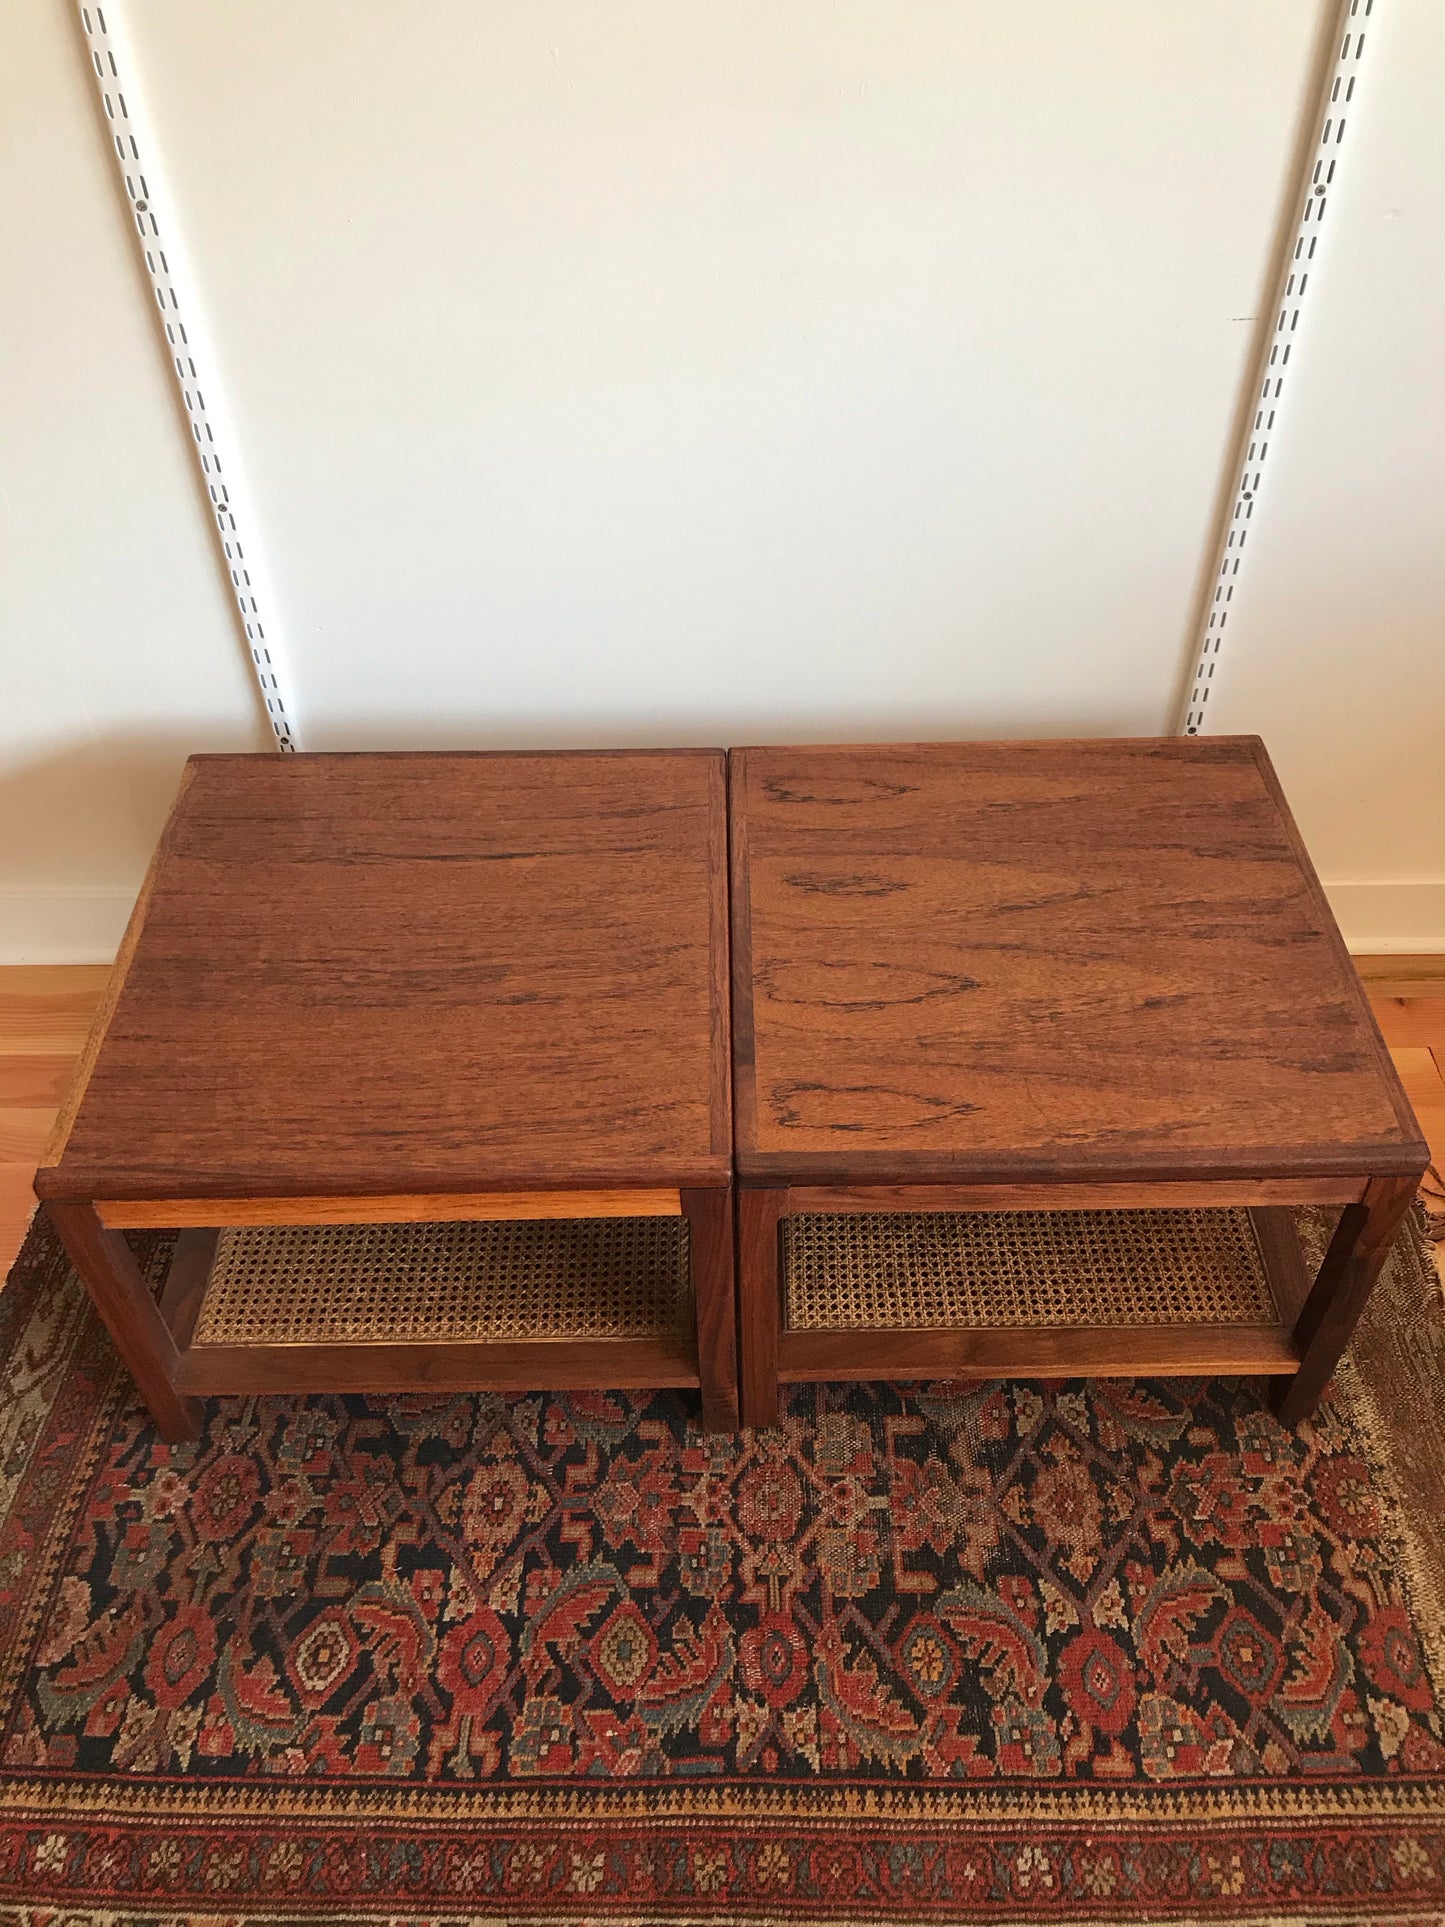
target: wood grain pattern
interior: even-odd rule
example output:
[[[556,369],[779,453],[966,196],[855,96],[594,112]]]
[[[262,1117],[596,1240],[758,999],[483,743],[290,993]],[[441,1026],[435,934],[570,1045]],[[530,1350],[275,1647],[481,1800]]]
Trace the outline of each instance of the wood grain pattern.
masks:
[[[56,1112],[69,1087],[74,1070],[75,1056],[61,1052],[7,1053],[0,1051],[0,1105],[20,1106],[47,1112],[46,1141]]]
[[[11,965],[0,967],[0,1057],[56,1054],[64,1056],[72,1069],[89,1034],[97,1006],[113,973],[110,965],[25,966]]]
[[[740,1414],[743,1427],[766,1428],[778,1424],[778,1368],[781,1319],[779,1223],[787,1208],[786,1190],[750,1188],[737,1191],[737,1280],[740,1341]]]
[[[487,1389],[516,1392],[545,1388],[559,1390],[604,1386],[617,1389],[699,1385],[698,1371],[689,1346],[660,1339],[616,1339],[602,1346],[572,1340],[511,1342],[469,1341],[253,1346],[192,1346],[179,1360],[178,1384],[188,1394],[380,1392]]]
[[[1378,1268],[1396,1196],[1411,1193],[1429,1154],[1268,760],[1257,738],[752,750],[732,752],[734,1064],[744,1422],[767,1423],[782,1378],[1004,1372],[1293,1371],[1282,1409],[1297,1418],[1317,1399]],[[1166,1206],[1248,1204],[1283,1321],[1275,1326],[780,1332],[777,1222],[786,1212]],[[1308,1287],[1286,1204],[1343,1201],[1342,1233],[1314,1288]]]
[[[1437,1167],[1443,1164],[1441,1147],[1445,1145],[1445,1046],[1437,1042],[1432,1048],[1421,1044],[1392,1046],[1392,1056],[1419,1123],[1432,1149],[1432,1160]]]
[[[1445,955],[1435,953],[1395,954],[1352,954],[1352,962],[1374,1006],[1378,1009],[1379,1001],[1385,998],[1445,998]]]
[[[121,1233],[104,1228],[88,1204],[56,1202],[49,1207],[52,1221],[140,1391],[164,1440],[175,1442],[199,1435],[201,1410],[177,1385],[178,1348]]]
[[[733,1432],[739,1424],[734,1238],[734,1208],[731,1188],[682,1192],[682,1206],[689,1223],[695,1315],[695,1338],[704,1430]]]
[[[350,1194],[726,1184],[730,1176],[726,1009],[724,772],[720,751],[618,754],[198,757],[161,844],[149,898],[89,1072],[36,1189],[56,1198],[254,1197],[333,1190]]]
[[[33,1164],[48,1142],[51,1127],[45,1115],[34,1107],[0,1105],[0,1162],[27,1161]]]
[[[33,1179],[36,1163],[35,1142],[46,1143],[93,1019],[94,1011],[111,974],[108,967],[78,966],[0,965],[0,1105],[32,1113],[30,1127],[21,1126],[24,1150],[9,1158],[0,1152],[0,1276],[8,1272],[36,1207]]]
[[[255,1199],[209,1198],[145,1200],[97,1199],[95,1208],[105,1226],[126,1229],[207,1226],[456,1222],[682,1215],[679,1191],[675,1188],[620,1191],[491,1192],[446,1194],[398,1194],[380,1197],[314,1196]]]
[[[683,1192],[681,1203],[689,1222],[696,1313],[695,1347],[679,1337],[587,1340],[539,1337],[528,1342],[371,1340],[348,1343],[191,1343],[216,1246],[216,1231],[188,1231],[180,1236],[159,1309],[180,1350],[172,1368],[176,1386],[188,1392],[226,1393],[470,1389],[520,1390],[668,1385],[701,1387],[704,1429],[735,1431],[737,1416],[732,1206],[729,1190]]]
[[[1433,1050],[1425,1045],[1405,1045],[1393,1047],[1391,1055],[1403,1087],[1417,1116],[1421,1116],[1424,1110],[1445,1102],[1445,1084],[1438,1061]]]
[[[21,1163],[0,1163],[0,1269],[7,1273],[24,1240],[36,1203],[33,1187],[33,1164],[28,1161]]]
[[[95,1007],[112,973],[103,966],[11,966],[0,969],[0,1075],[11,1074],[4,1088],[6,1101],[32,1106],[47,1130],[63,1084],[88,1034]],[[1387,1043],[1399,1046],[1398,1060],[1408,1072],[1422,1073],[1417,1051],[1433,1047],[1437,1065],[1445,1060],[1445,971],[1434,974],[1434,959],[1389,958],[1377,960],[1381,968],[1370,972],[1373,1006]],[[16,1251],[34,1201],[31,1162],[0,1165],[0,1269]],[[928,1208],[905,1190],[893,1193],[893,1209]],[[1428,1131],[1437,1163],[1445,1164],[1445,1135],[1437,1138]],[[808,1208],[824,1208],[811,1202],[819,1194],[793,1192],[793,1198],[808,1197]],[[1350,1186],[1356,1200],[1363,1196],[1363,1182]],[[175,1270],[162,1304],[170,1302]],[[1305,1277],[1299,1302],[1307,1295],[1309,1282]],[[1271,1213],[1255,1212],[1256,1225]],[[1036,1202],[1035,1187],[1022,1188]]]
[[[1306,1302],[1313,1282],[1306,1267],[1293,1212],[1281,1205],[1250,1209],[1250,1216],[1274,1300],[1283,1322],[1293,1330]]]
[[[731,913],[729,868],[728,771],[725,751],[707,754],[707,865],[710,1047],[709,1086],[710,1145],[713,1152],[725,1156],[729,1185],[732,1177],[731,1012]]]
[[[1335,1233],[1295,1327],[1295,1340],[1301,1359],[1299,1370],[1287,1384],[1278,1387],[1278,1411],[1286,1423],[1294,1423],[1310,1413],[1340,1360],[1372,1290],[1404,1214],[1415,1197],[1416,1179],[1380,1178],[1372,1181],[1361,1204],[1345,1206]]]
[[[1274,1179],[1159,1182],[1150,1184],[1060,1183],[953,1185],[794,1186],[786,1189],[786,1212],[849,1213],[896,1212],[1196,1208],[1351,1202],[1363,1198],[1366,1182],[1361,1179]]]
[[[814,1184],[1045,1178],[1063,1181],[1406,1174],[1423,1168],[1424,1147],[1293,824],[1256,738],[738,750],[732,753],[736,1142],[740,1177]]]
[[[782,1380],[1028,1376],[1130,1376],[1190,1373],[1275,1375],[1295,1369],[1299,1356],[1287,1326],[1166,1326],[1154,1327],[961,1328],[921,1331],[783,1332],[777,1368]]]
[[[177,1239],[159,1302],[161,1317],[171,1334],[179,1354],[183,1355],[189,1345],[215,1258],[219,1235],[216,1230],[188,1228],[181,1231]]]
[[[742,1422],[756,1427],[777,1424],[778,1383],[809,1379],[857,1379],[918,1376],[1119,1375],[1208,1372],[1276,1376],[1297,1371],[1301,1354],[1291,1327],[1310,1290],[1291,1210],[1284,1205],[1257,1206],[1250,1212],[1281,1318],[1272,1324],[958,1328],[790,1331],[781,1327],[778,1230],[785,1215],[818,1207],[812,1191],[755,1188],[739,1191],[740,1317],[746,1333],[742,1360]],[[873,1209],[914,1209],[882,1198]],[[1036,1195],[1031,1206],[1002,1208],[1050,1208]]]
[[[1421,1046],[1432,1048],[1439,1057],[1445,1057],[1445,995],[1419,996],[1375,997],[1372,1007],[1384,1038],[1389,1048]]]

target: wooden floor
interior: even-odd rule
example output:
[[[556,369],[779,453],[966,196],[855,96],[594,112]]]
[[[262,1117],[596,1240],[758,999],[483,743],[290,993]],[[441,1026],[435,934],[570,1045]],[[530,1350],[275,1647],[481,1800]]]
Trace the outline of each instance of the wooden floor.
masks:
[[[8,1272],[36,1205],[30,1182],[76,1059],[84,1043],[94,1009],[110,973],[106,966],[0,967],[0,1275]]]
[[[10,1268],[34,1207],[31,1179],[75,1059],[83,1045],[91,1015],[109,974],[105,967],[0,967],[0,1277]],[[1445,959],[1375,958],[1358,960],[1383,1031],[1431,1148],[1437,1170],[1445,1170]]]

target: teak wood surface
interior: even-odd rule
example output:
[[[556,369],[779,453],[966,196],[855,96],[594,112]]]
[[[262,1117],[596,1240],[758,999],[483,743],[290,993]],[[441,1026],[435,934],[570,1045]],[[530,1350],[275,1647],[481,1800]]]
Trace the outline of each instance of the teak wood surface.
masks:
[[[191,760],[56,1142],[36,1177],[41,1197],[84,1200],[726,1185],[730,1174],[727,978],[725,770],[721,751],[594,754],[206,756]]]
[[[205,757],[191,758],[35,1184],[166,1437],[195,1431],[195,1392],[656,1384],[700,1384],[705,1424],[715,1429],[737,1424],[729,1046],[726,767],[722,751]],[[439,1344],[193,1346],[191,1338],[220,1224],[668,1214],[690,1221],[696,1339]],[[145,1289],[119,1227],[158,1224],[201,1227],[181,1242],[159,1307]]]
[[[1285,1417],[1310,1410],[1347,1340],[1429,1154],[1262,745],[1255,737],[746,749],[730,753],[734,1085],[743,1422],[775,1423],[778,1379],[947,1373],[1241,1371],[1275,1376]],[[1280,1318],[1273,1325],[797,1331],[782,1328],[778,1227],[790,1213],[1249,1205]],[[1341,1230],[1311,1288],[1286,1204],[1341,1202]]]
[[[740,1180],[824,1183],[1412,1174],[1427,1162],[1422,1139],[1262,746],[1253,737],[734,750],[731,764],[736,1169]]]
[[[709,1425],[734,1423],[733,1232],[728,1179],[727,837],[720,752],[201,759],[192,760],[36,1182],[167,1437],[195,1428],[194,1390],[526,1383],[700,1383]],[[735,751],[732,804],[739,1269],[749,1423],[776,1415],[776,1377],[1006,1371],[1255,1370],[1281,1375],[1281,1411],[1298,1418],[1317,1398],[1362,1307],[1427,1155],[1262,748],[1252,739]],[[215,1237],[188,1233],[157,1308],[116,1229],[122,1225],[570,1214],[585,1199],[597,1210],[684,1211],[692,1227],[699,1355],[669,1340],[501,1347],[237,1348],[225,1359],[189,1347]],[[776,1228],[789,1210],[1132,1208],[1160,1204],[1250,1204],[1282,1320],[1252,1327],[786,1333],[779,1328]],[[1346,1205],[1319,1280],[1305,1278],[1287,1203]],[[530,1110],[515,1104],[538,1069],[554,1075]]]

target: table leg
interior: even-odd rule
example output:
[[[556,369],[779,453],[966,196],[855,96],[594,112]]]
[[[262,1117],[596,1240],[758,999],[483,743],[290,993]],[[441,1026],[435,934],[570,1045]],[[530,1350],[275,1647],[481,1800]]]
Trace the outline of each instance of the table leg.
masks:
[[[161,1436],[170,1443],[195,1438],[201,1430],[202,1408],[199,1400],[176,1391],[174,1381],[179,1355],[172,1336],[121,1232],[104,1228],[92,1204],[50,1201],[46,1207],[74,1266],[132,1374]]]
[[[741,1357],[741,1416],[744,1427],[772,1427],[778,1424],[778,1355],[781,1318],[779,1263],[779,1225],[787,1198],[786,1189],[738,1189],[738,1290]]]
[[[730,1188],[685,1190],[680,1193],[681,1209],[688,1220],[694,1290],[696,1334],[704,1429],[713,1432],[735,1432],[738,1426],[737,1346],[734,1247],[733,1197]]]
[[[1370,1179],[1362,1202],[1345,1206],[1334,1235],[1294,1330],[1301,1361],[1295,1376],[1277,1383],[1275,1406],[1283,1421],[1293,1424],[1311,1413],[1353,1333],[1401,1222],[1416,1193],[1419,1177]]]

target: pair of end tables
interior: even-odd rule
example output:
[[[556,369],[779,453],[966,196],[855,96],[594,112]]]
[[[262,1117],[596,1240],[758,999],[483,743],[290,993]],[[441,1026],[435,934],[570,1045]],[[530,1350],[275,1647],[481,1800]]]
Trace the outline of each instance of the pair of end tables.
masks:
[[[1262,746],[1252,737],[667,752],[205,756],[190,761],[36,1186],[164,1437],[194,1436],[203,1393],[697,1386],[709,1429],[775,1423],[780,1379],[1266,1373],[1287,1421],[1309,1412],[1338,1360],[1429,1157]],[[1344,1207],[1319,1275],[1307,1277],[1292,1207]],[[159,1226],[180,1232],[160,1295],[147,1284],[126,1233]]]

